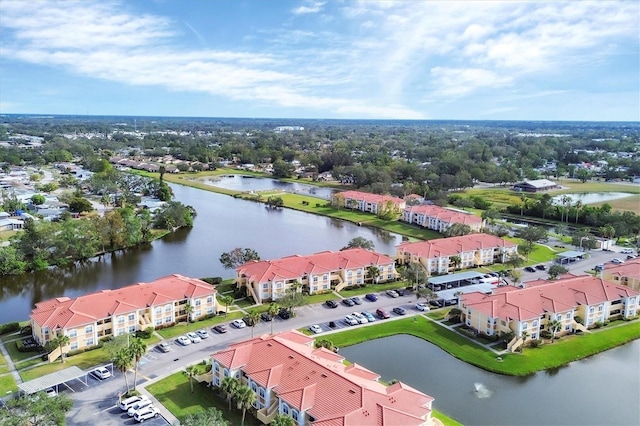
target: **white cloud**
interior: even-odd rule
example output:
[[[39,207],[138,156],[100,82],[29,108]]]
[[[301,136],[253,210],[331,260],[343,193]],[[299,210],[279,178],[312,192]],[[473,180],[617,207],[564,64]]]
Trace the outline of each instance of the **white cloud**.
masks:
[[[475,68],[455,68],[433,67],[430,72],[433,78],[432,85],[435,87],[433,95],[441,97],[457,98],[474,92],[480,89],[494,88],[499,88],[511,85],[513,81],[510,77],[504,76],[490,70]]]
[[[297,14],[295,15],[306,14],[311,14],[320,12],[325,4],[325,2],[321,2],[316,1],[312,2],[307,6],[308,5],[303,5],[296,8],[292,10],[292,13]]]

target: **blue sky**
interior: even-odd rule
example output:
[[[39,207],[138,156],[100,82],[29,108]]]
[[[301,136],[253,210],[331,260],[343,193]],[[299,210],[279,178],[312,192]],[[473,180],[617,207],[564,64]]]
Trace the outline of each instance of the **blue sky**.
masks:
[[[549,1],[539,2],[477,1],[235,0],[41,1],[1,0],[0,11],[0,113],[299,118],[640,121],[640,1]]]

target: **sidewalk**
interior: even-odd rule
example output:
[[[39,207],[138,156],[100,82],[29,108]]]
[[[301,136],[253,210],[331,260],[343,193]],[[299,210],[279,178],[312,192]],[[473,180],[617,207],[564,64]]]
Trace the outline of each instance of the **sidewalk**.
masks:
[[[20,384],[24,382],[23,381],[14,365],[13,361],[5,347],[4,342],[0,339],[0,351],[5,359],[10,372],[15,380],[16,384]]]

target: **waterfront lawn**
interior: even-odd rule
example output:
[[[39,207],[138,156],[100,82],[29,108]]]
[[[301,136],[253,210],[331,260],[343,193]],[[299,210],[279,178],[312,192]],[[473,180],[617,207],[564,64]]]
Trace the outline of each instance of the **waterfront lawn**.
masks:
[[[445,426],[461,426],[463,425],[459,422],[448,416],[442,412],[438,411],[437,409],[433,409],[432,412],[432,417],[434,417],[441,421]]]
[[[217,391],[207,387],[204,383],[200,383],[194,382],[194,391],[192,394],[190,387],[189,380],[183,372],[178,372],[146,387],[147,390],[176,417],[181,420],[187,415],[201,411],[213,406],[222,412],[225,419],[229,421],[229,424],[236,425],[240,424],[242,419],[242,411],[235,408],[235,403],[232,403],[232,411],[228,411],[228,403],[225,399],[217,395]],[[248,411],[245,420],[245,425],[258,425],[262,424]]]
[[[189,332],[204,328],[205,330],[209,331],[212,326],[228,321],[243,317],[245,315],[240,311],[231,311],[226,315],[222,314],[208,319],[191,323],[181,322],[171,327],[164,328],[156,331],[156,332],[165,339],[170,339]]]
[[[525,376],[541,370],[560,367],[572,361],[584,358],[620,345],[640,337],[640,328],[637,321],[613,327],[605,328],[581,335],[566,336],[552,344],[546,344],[536,348],[526,348],[523,353],[509,353],[501,356],[502,360],[498,361],[495,353],[482,347],[469,339],[438,324],[422,316],[416,316],[412,318],[383,322],[355,330],[351,330],[330,335],[330,339],[335,346],[342,347],[397,334],[409,334],[423,339],[435,344],[458,359],[495,373],[518,376]]]

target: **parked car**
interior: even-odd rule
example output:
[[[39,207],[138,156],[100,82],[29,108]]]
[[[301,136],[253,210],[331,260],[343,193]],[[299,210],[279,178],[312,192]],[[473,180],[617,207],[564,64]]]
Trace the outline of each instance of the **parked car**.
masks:
[[[327,300],[325,303],[326,306],[333,309],[338,307],[338,303],[334,300]]]
[[[101,380],[107,379],[112,376],[112,374],[107,368],[103,367],[98,367],[100,368],[97,368],[92,371],[92,375]]]
[[[268,322],[273,320],[272,315],[267,312],[262,312],[260,316],[261,320]]]
[[[192,343],[190,339],[187,337],[183,335],[178,337],[177,337],[176,341],[183,346],[186,346],[191,344]]]
[[[166,342],[160,342],[157,346],[160,351],[166,353],[170,351],[171,349],[170,345]]]
[[[371,313],[367,311],[363,311],[362,314],[367,320],[369,322],[373,322],[376,320],[374,315]]]
[[[364,302],[362,300],[359,296],[355,296],[351,298],[351,299],[355,305],[360,305]]]
[[[540,264],[535,266],[535,269],[544,271],[545,269],[546,271],[546,266],[544,264]]]
[[[158,411],[153,406],[149,406],[135,413],[133,417],[136,421],[140,423],[144,422],[144,421],[158,416]]]
[[[368,294],[366,294],[365,298],[370,301],[374,302],[378,300],[378,296],[376,294],[370,293]]]
[[[400,296],[404,296],[409,294],[409,291],[407,289],[403,288],[399,288],[395,290],[398,295]]]
[[[404,315],[406,314],[406,310],[404,308],[400,307],[394,307],[393,310],[394,313],[398,315]]]
[[[380,318],[382,319],[386,319],[390,318],[390,314],[386,310],[382,308],[378,308],[376,311],[376,315]]]
[[[631,254],[633,253],[633,249],[629,248],[625,248],[620,251],[621,254]]]
[[[618,258],[613,258],[612,257],[611,262],[617,264],[621,264],[625,262],[622,259]]]
[[[390,290],[392,289],[386,291],[386,293],[387,295],[393,298],[395,298],[399,297],[399,294],[394,290]]]
[[[135,403],[131,406],[129,408],[127,411],[128,416],[133,418],[135,414],[142,411],[146,408],[152,406],[152,401],[148,399],[144,399]]]
[[[437,308],[443,307],[444,305],[444,300],[442,299],[438,299],[436,300],[431,300],[429,303],[430,306]]]
[[[341,303],[342,303],[347,306],[350,307],[354,306],[355,304],[351,299],[345,298],[346,299],[342,299]]]
[[[525,271],[530,272],[534,272],[537,270],[534,267],[528,266],[524,268]]]
[[[289,309],[285,308],[281,308],[279,311],[278,315],[281,319],[285,320],[289,319],[292,315],[291,311]]]
[[[226,326],[223,324],[219,324],[213,327],[213,329],[218,333],[222,334],[227,332],[228,331]]]
[[[417,310],[422,311],[428,311],[431,309],[426,305],[428,304],[424,303],[420,302],[421,303],[416,303],[415,307],[416,307]]]
[[[205,339],[209,337],[209,335],[207,331],[203,329],[200,329],[196,331],[196,333],[201,339]]]
[[[139,401],[148,399],[148,397],[144,395],[139,395],[141,396],[133,396],[123,400],[119,403],[119,408],[123,411],[128,411],[129,408]]]
[[[47,397],[52,398],[58,395],[57,391],[52,387],[45,389],[44,391],[47,396]]]
[[[604,270],[604,264],[599,264],[595,266],[594,269],[596,272],[600,272],[600,271]]]
[[[357,319],[360,324],[365,324],[369,322],[365,316],[358,312],[354,312],[350,315]]]
[[[634,259],[637,257],[631,254],[629,255],[627,255],[626,258],[627,260]]]
[[[187,336],[192,343],[199,343],[201,342],[201,338],[194,332],[189,332],[188,331]]]
[[[358,325],[359,323],[359,322],[356,318],[351,315],[347,315],[344,320],[346,324],[351,326]]]
[[[255,325],[254,321],[251,317],[247,315],[242,318],[243,321],[247,326],[252,327]]]
[[[309,331],[310,331],[315,334],[321,333],[322,331],[321,327],[319,325],[315,325],[315,324],[308,327]]]
[[[241,319],[236,319],[231,322],[231,325],[238,329],[241,329],[246,327],[246,323]]]
[[[494,272],[489,272],[491,273],[486,274],[492,277],[499,277],[500,275],[498,273]]]

